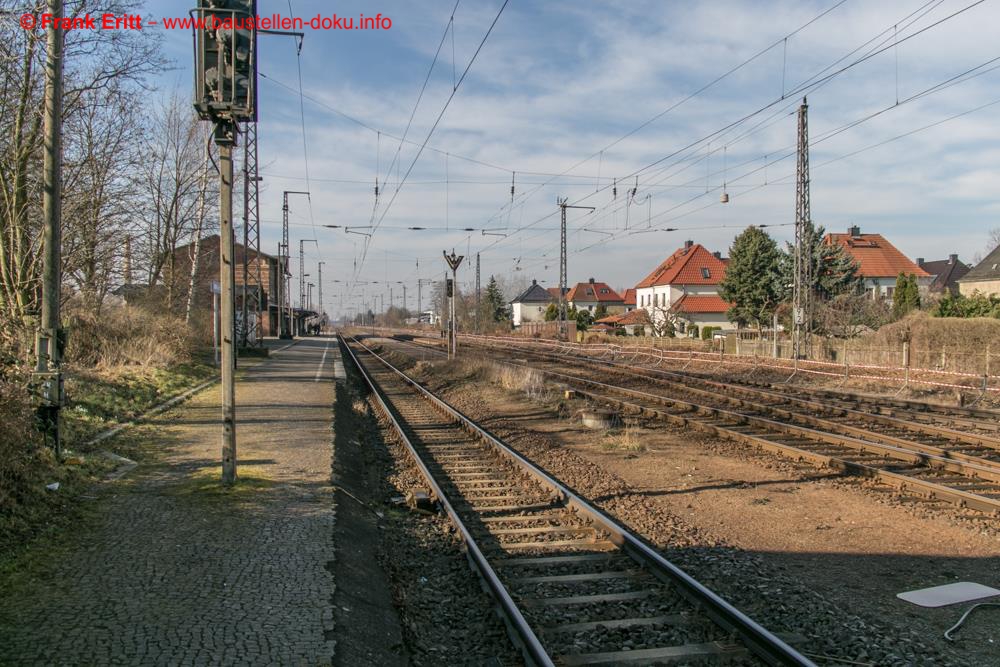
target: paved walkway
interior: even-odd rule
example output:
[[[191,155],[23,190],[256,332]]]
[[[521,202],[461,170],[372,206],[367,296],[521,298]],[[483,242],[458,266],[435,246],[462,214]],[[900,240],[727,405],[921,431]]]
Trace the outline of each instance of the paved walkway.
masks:
[[[0,601],[0,664],[79,665],[112,664],[246,664],[329,665],[333,657],[331,596],[334,588],[328,565],[333,553],[334,504],[330,484],[334,360],[340,360],[335,339],[307,338],[250,370],[237,387],[239,474],[242,480],[235,491],[223,492],[218,485],[221,444],[218,387],[159,417],[164,463],[140,467],[124,482],[115,485],[96,529],[85,531],[36,578]]]

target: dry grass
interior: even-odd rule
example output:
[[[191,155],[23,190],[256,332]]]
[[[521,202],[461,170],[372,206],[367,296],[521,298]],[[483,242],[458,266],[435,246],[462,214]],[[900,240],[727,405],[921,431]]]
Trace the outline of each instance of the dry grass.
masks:
[[[602,448],[609,451],[621,451],[637,453],[646,449],[641,439],[641,429],[631,422],[626,420],[621,428],[608,430],[605,434],[605,440],[602,444]]]
[[[544,375],[536,370],[528,368],[517,368],[505,365],[487,364],[490,371],[490,379],[495,383],[508,390],[521,392],[534,400],[544,400],[548,398],[551,390],[546,386]]]
[[[191,360],[197,348],[196,335],[181,319],[126,306],[107,306],[99,316],[71,306],[67,310],[67,329],[68,335],[66,358],[68,363],[91,368],[111,368],[120,366],[166,367]]]

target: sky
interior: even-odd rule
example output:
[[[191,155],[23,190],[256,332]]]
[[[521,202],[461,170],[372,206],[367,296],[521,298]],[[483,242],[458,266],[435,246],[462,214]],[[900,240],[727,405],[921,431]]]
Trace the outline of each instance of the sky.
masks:
[[[299,56],[293,37],[259,36],[259,147],[262,250],[275,253],[280,236],[282,190],[310,190],[311,196],[290,198],[290,235],[294,257],[303,238],[311,282],[316,261],[323,261],[324,302],[331,315],[359,306],[391,288],[397,306],[405,283],[409,308],[416,308],[417,279],[440,279],[444,273],[443,249],[472,257],[459,268],[459,282],[473,284],[475,254],[480,253],[482,284],[493,274],[510,284],[559,284],[559,198],[597,210],[568,209],[568,283],[594,278],[617,288],[632,287],[689,238],[723,254],[746,225],[762,225],[782,245],[794,236],[797,109],[808,94],[812,220],[828,230],[881,233],[910,258],[943,259],[955,252],[966,262],[985,252],[989,230],[1000,226],[1000,123],[1000,52],[994,28],[1000,23],[998,2],[972,0],[669,2],[569,0],[510,0],[498,17],[503,0],[458,0],[438,0],[425,2],[288,0],[259,0],[258,15],[390,17],[391,27],[381,30],[307,30]],[[164,49],[177,65],[157,82],[160,94],[191,89],[191,37],[183,31],[164,31]],[[147,17],[186,15],[174,0],[149,0]]]

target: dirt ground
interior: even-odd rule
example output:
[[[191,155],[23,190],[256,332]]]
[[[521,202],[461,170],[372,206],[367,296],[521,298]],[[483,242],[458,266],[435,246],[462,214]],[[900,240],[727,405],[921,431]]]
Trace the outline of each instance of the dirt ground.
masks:
[[[969,605],[924,609],[895,598],[899,592],[959,581],[972,581],[1000,588],[1000,541],[995,530],[1000,520],[979,517],[969,521],[969,514],[897,496],[868,482],[840,478],[837,473],[753,452],[727,442],[716,442],[657,422],[638,423],[608,432],[586,430],[572,414],[584,404],[562,401],[553,393],[528,398],[523,392],[502,389],[484,378],[471,383],[462,380],[462,369],[422,368],[433,386],[445,389],[445,396],[472,417],[513,420],[519,428],[544,433],[560,447],[572,452],[620,479],[667,514],[680,516],[706,536],[762,558],[773,569],[792,578],[839,606],[900,637],[911,637],[943,651],[949,664],[1000,664],[1000,609],[985,608],[971,616],[952,644],[941,637]],[[576,489],[587,497],[587,488]]]

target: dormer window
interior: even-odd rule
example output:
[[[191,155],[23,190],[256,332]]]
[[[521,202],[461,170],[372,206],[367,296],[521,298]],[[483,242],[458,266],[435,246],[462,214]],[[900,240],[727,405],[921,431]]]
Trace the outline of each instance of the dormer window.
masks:
[[[709,279],[711,277],[710,270],[708,267],[702,267],[701,270],[702,277],[705,279]]]

